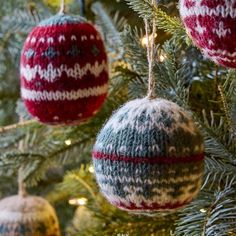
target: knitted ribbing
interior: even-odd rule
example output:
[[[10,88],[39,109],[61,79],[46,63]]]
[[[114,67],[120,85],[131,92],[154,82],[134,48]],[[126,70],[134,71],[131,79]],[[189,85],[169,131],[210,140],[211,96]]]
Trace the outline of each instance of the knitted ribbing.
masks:
[[[112,116],[105,125],[98,135],[93,151],[93,159],[97,181],[103,193],[110,202],[122,209],[141,212],[167,210],[178,208],[188,203],[196,196],[200,189],[201,185],[203,170],[203,141],[200,133],[191,119],[179,106],[169,101],[162,99],[150,100],[146,98],[142,99],[137,99],[127,103],[116,112]]]
[[[34,196],[30,196],[24,197],[17,195],[18,196],[13,196],[0,200],[0,235],[3,236],[56,236],[60,236],[58,221],[55,212],[53,208],[47,201],[42,198]]]
[[[228,67],[236,68],[236,30],[235,26],[236,18],[236,0],[222,0],[218,1],[206,0],[180,0],[180,14],[188,34],[195,44],[202,50],[205,55],[214,61],[218,64]]]
[[[41,122],[49,124],[71,124],[80,122],[94,115],[99,109],[103,103],[106,97],[108,88],[108,62],[103,42],[100,35],[93,25],[86,22],[83,18],[63,14],[59,14],[43,21],[31,31],[27,38],[22,51],[20,71],[21,77],[21,95],[28,110],[31,115]]]
[[[83,17],[79,16],[75,16],[63,14],[58,14],[56,15],[51,17],[40,22],[39,25],[40,26],[49,26],[56,25],[73,24],[78,24],[79,22],[83,23],[81,22],[85,23],[86,21]]]

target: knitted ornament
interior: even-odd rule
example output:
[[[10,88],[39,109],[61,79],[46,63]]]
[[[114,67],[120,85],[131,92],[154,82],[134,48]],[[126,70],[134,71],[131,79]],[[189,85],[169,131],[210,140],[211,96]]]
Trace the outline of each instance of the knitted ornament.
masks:
[[[235,28],[236,20],[236,0],[216,0],[218,1],[210,0],[180,0],[180,14],[187,31],[190,37],[196,45],[198,47],[202,50],[204,54],[218,64],[228,67],[236,68],[236,26]]]
[[[18,195],[14,196],[8,197],[0,201],[0,235],[3,236],[56,236],[60,236],[58,221],[55,212],[53,208],[47,201],[40,197],[32,196],[27,196],[25,197]]]
[[[163,99],[158,99],[150,100],[145,98],[131,101],[127,103],[116,112],[112,116],[100,132],[97,138],[93,152],[93,160],[97,181],[104,195],[111,203],[119,208],[130,211],[141,213],[170,210],[182,207],[190,202],[198,193],[200,189],[202,180],[204,165],[204,153],[203,141],[199,131],[184,110],[174,103]]]
[[[21,94],[25,104],[30,114],[42,123],[53,124],[70,124],[77,123],[94,115],[99,109],[106,98],[108,86],[108,62],[103,42],[97,30],[92,25],[80,18],[63,14],[59,14],[41,22],[41,23],[34,28],[27,38],[22,51],[20,72],[21,76]]]

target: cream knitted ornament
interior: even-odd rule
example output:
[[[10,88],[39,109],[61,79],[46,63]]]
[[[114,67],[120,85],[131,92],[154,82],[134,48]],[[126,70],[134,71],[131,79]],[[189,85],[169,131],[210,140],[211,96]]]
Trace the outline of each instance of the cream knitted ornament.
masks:
[[[185,111],[176,104],[164,99],[156,99],[150,100],[145,98],[131,101],[127,103],[117,111],[113,115],[108,121],[98,135],[93,151],[93,160],[97,181],[103,193],[110,203],[124,210],[142,213],[176,209],[184,206],[193,200],[197,195],[201,187],[204,165],[204,153],[203,140],[199,131]]]
[[[53,208],[46,200],[40,197],[32,196],[27,196],[17,195],[15,196],[8,197],[0,201],[0,235],[3,236],[60,236],[59,227],[57,217]]]

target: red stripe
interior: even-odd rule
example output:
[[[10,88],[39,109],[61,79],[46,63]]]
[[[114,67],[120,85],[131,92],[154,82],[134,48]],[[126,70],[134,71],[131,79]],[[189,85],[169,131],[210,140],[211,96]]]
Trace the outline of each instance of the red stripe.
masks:
[[[142,201],[141,206],[138,206],[134,203],[128,202],[126,203],[130,205],[128,206],[123,203],[121,202],[112,203],[114,204],[119,208],[127,210],[137,210],[149,211],[147,210],[153,211],[168,210],[180,208],[186,205],[193,200],[191,199],[189,199],[183,202],[179,202],[172,204],[174,203],[167,203],[164,205],[162,205],[155,203],[150,206],[143,202]]]
[[[204,153],[187,157],[148,157],[150,158],[144,157],[133,157],[123,156],[119,156],[112,154],[107,154],[99,152],[93,151],[93,158],[99,160],[106,160],[119,161],[123,161],[128,163],[131,162],[136,164],[140,163],[159,164],[166,164],[185,163],[198,162],[203,160],[204,158]]]

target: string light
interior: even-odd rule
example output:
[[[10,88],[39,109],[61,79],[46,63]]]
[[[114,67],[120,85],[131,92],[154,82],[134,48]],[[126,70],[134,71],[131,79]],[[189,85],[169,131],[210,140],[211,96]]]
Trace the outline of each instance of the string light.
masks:
[[[146,47],[148,43],[148,40],[146,36],[145,36],[141,39],[141,43],[143,47],[145,46]],[[149,38],[150,43],[153,37],[153,34],[152,33],[149,37]],[[158,37],[157,36],[156,32],[154,35],[154,38]]]
[[[68,201],[70,205],[78,205],[82,206],[87,204],[87,199],[85,198],[73,198],[75,199],[71,199]]]
[[[91,164],[88,169],[88,170],[90,173],[94,173],[94,168]]]
[[[162,51],[159,55],[159,61],[161,62],[165,61],[165,60],[167,57],[167,55],[163,52]]]
[[[200,209],[201,214],[202,213],[206,213],[208,211],[205,209]]]
[[[69,146],[69,144],[70,146],[72,142],[69,138],[68,140],[65,140],[65,144]]]

